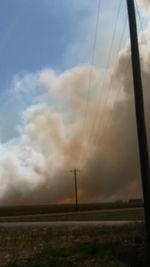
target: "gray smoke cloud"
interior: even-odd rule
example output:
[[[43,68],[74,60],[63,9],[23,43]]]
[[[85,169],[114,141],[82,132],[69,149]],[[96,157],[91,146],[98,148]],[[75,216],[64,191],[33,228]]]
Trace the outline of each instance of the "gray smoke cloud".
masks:
[[[68,203],[74,201],[74,187],[72,173],[69,171],[75,167],[80,169],[78,181],[79,198],[81,202],[98,201],[109,201],[119,199],[125,199],[142,196],[140,176],[138,150],[135,117],[132,75],[131,76],[130,45],[126,44],[124,48],[120,51],[115,63],[110,70],[102,71],[89,65],[84,65],[78,66],[59,74],[50,69],[44,70],[33,76],[37,84],[43,88],[43,94],[47,95],[47,100],[31,106],[24,111],[22,124],[18,126],[19,136],[5,143],[0,145],[0,200],[1,204],[57,203]],[[150,95],[149,91],[150,77],[150,31],[148,30],[139,35],[141,64],[143,81],[147,128],[149,137],[149,105]],[[18,78],[14,85],[18,94],[27,87],[22,85],[26,79],[30,84],[31,76],[23,78]],[[145,43],[145,34],[147,39],[147,43]]]

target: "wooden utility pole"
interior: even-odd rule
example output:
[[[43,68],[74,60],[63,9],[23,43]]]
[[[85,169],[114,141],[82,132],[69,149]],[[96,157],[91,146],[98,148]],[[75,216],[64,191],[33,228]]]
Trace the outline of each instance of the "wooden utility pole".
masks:
[[[143,191],[144,202],[145,214],[145,220],[147,235],[147,266],[150,266],[150,260],[148,259],[150,254],[150,177],[149,160],[147,140],[146,131],[145,117],[144,110],[144,106],[143,93],[141,73],[140,63],[139,50],[137,32],[135,9],[134,0],[127,0],[127,4],[129,19],[129,23],[131,43],[132,70],[133,70],[134,91],[135,101],[136,118],[137,124],[137,129],[139,148],[140,163],[141,171],[141,175]]]
[[[75,208],[77,212],[78,210],[78,192],[77,179],[77,172],[78,172],[80,171],[75,168],[76,169],[70,171],[74,173],[74,180],[75,194]]]

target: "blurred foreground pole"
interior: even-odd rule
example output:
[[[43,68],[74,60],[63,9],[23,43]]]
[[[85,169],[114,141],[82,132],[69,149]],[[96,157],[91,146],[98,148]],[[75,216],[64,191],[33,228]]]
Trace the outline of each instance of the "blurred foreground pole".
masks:
[[[150,266],[150,210],[150,179],[149,160],[147,140],[146,133],[146,128],[144,110],[144,104],[143,95],[142,82],[140,65],[139,48],[138,43],[137,30],[135,10],[134,0],[127,0],[127,4],[129,19],[130,36],[131,42],[131,49],[132,65],[134,85],[135,106],[136,112],[137,130],[139,147],[141,174],[142,183],[143,189],[144,204],[145,212],[145,220],[147,235],[147,257],[146,262],[147,260],[146,267]]]
[[[77,172],[78,172],[80,171],[75,168],[76,169],[70,171],[74,173],[74,179],[75,193],[75,206],[77,212],[78,210],[78,193],[77,180]]]

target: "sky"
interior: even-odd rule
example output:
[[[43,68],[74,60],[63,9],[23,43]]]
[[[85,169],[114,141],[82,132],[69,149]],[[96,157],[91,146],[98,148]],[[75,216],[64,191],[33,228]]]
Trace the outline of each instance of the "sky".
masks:
[[[1,0],[0,21],[0,35],[1,43],[0,47],[1,63],[0,68],[1,72],[1,76],[0,80],[1,86],[5,86],[12,78],[17,73],[30,72],[34,72],[46,67],[50,67],[60,71],[76,63],[75,57],[79,58],[77,64],[82,60],[81,55],[78,57],[77,53],[80,53],[81,46],[87,36],[92,38],[93,37],[89,27],[94,29],[95,23],[94,19],[96,10],[98,5],[96,0],[91,6],[90,1],[79,0],[77,3],[73,0],[69,1],[65,0],[47,1],[49,0],[34,0],[30,1],[22,0],[21,1],[17,0],[9,1],[11,0]],[[107,13],[111,15],[115,14],[114,10],[116,7],[115,1],[111,1],[112,6],[108,12],[104,2],[103,15],[105,17]],[[72,59],[68,53],[74,53],[70,50],[76,50],[73,52],[77,55],[72,55]]]
[[[111,25],[115,24],[114,16],[116,18],[119,5],[114,1],[110,1],[110,5],[109,10],[105,1],[101,2],[96,42],[94,60],[92,60],[93,48],[93,44],[95,36],[95,30],[97,17],[98,1],[96,0],[92,5],[90,1],[80,0],[76,1],[62,0],[51,1],[45,0],[12,0],[1,0],[0,19],[0,70],[1,73],[0,78],[1,112],[1,133],[0,135],[2,142],[11,137],[11,134],[15,134],[15,126],[12,125],[18,122],[21,112],[25,107],[31,101],[31,97],[18,102],[13,92],[10,92],[11,85],[16,76],[23,77],[28,73],[35,73],[43,69],[50,68],[59,73],[74,66],[84,63],[92,63],[103,68],[106,64],[109,47],[107,44],[111,39],[112,36]],[[124,18],[126,13],[124,4],[122,4],[117,31],[118,36],[120,37],[124,22]],[[10,111],[14,114],[14,119],[9,117]],[[103,31],[101,26],[102,22],[105,27],[105,31]],[[7,122],[2,122],[4,115]],[[108,20],[107,17],[113,18]],[[118,37],[115,37],[117,42]]]
[[[133,162],[134,168],[131,167],[129,173],[126,169],[129,165],[129,159],[120,159],[122,152],[121,144],[115,144],[120,133],[116,121],[120,124],[122,119],[124,135],[126,131],[124,127],[126,120],[132,126],[132,93],[128,91],[128,87],[132,88],[131,78],[126,78],[124,66],[129,61],[129,35],[127,21],[127,10],[125,1],[112,0],[108,2],[103,0],[19,0],[0,0],[0,148],[1,152],[0,167],[0,180],[1,184],[0,195],[1,204],[18,203],[37,203],[37,198],[41,203],[58,202],[66,202],[73,201],[72,183],[64,181],[68,168],[74,168],[76,163],[83,169],[83,177],[81,177],[79,192],[82,201],[104,201],[141,195],[140,181],[136,182],[139,167],[137,156]],[[149,44],[149,16],[147,0],[139,0],[139,4],[137,16],[139,32],[145,31],[143,35],[139,33],[141,57],[143,61],[143,74],[145,87],[147,88],[148,73],[149,67],[147,60],[147,48]],[[123,145],[128,146],[134,138],[132,134],[136,130],[131,128]],[[128,185],[122,192],[123,170],[128,181],[133,177],[133,183]],[[116,98],[116,90],[119,86],[123,88],[120,98]],[[114,111],[114,124],[105,118]],[[131,113],[119,106],[121,102],[131,109]],[[102,158],[105,168],[99,168],[98,158]],[[110,136],[105,129],[105,124],[110,126]],[[99,137],[102,130],[104,131],[104,141]],[[95,127],[95,135],[92,136],[91,125]],[[112,176],[111,187],[107,188],[109,181]],[[110,171],[107,170],[107,161],[110,165]],[[137,148],[137,142],[135,137],[135,152]],[[51,188],[52,192],[50,198],[48,193]],[[64,185],[56,190],[58,184]],[[89,191],[93,183],[93,192]],[[113,89],[109,94],[110,84]],[[146,37],[148,45],[143,42]],[[102,186],[104,192],[99,193]],[[142,29],[140,23],[139,15],[142,22]],[[96,121],[99,114],[100,120]],[[118,168],[119,163],[122,169]]]

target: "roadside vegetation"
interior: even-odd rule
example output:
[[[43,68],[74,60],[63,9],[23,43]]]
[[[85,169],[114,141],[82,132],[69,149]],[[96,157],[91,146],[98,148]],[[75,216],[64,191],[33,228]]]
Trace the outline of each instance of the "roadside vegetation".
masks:
[[[41,221],[39,222],[46,221],[117,221],[139,221],[143,220],[144,216],[144,212],[143,208],[129,208],[129,209],[101,210],[97,211],[73,212],[61,213],[32,215],[12,216],[0,217],[0,222],[19,222],[17,221],[24,222],[32,222]]]
[[[100,226],[80,226],[46,227],[36,228],[32,227],[26,228],[8,228],[4,227],[0,229],[0,267],[60,267],[71,267],[75,266],[82,267],[140,267],[143,265],[144,257],[144,251],[145,231],[142,223],[137,224],[132,224],[121,226],[102,227]]]
[[[75,210],[75,205],[73,204],[56,204],[52,205],[40,205],[20,206],[0,206],[0,217],[7,216],[16,216],[33,215],[44,214],[59,213],[74,212]],[[79,204],[79,211],[86,211],[105,210],[117,209],[132,208],[143,208],[143,202],[127,202],[119,201],[121,202],[101,203],[91,203]]]
[[[84,204],[80,205],[78,212],[76,212],[73,205],[59,205],[47,206],[13,207],[0,207],[0,222],[16,222],[21,221],[19,222],[50,221],[108,221],[112,220],[141,221],[144,219],[144,210],[141,204],[137,205],[126,203],[104,203],[100,204]]]

